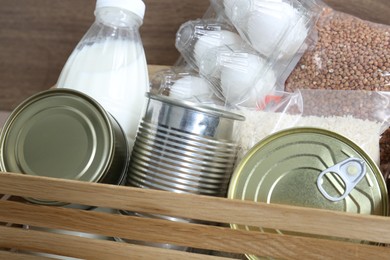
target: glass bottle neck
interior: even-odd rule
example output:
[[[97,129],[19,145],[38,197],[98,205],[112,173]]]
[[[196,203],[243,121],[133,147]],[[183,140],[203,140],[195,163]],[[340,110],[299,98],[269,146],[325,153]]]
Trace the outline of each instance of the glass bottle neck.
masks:
[[[95,14],[96,20],[97,21],[109,26],[118,27],[134,27],[139,28],[142,24],[143,20],[138,16],[130,11],[114,7],[103,7],[95,10]]]

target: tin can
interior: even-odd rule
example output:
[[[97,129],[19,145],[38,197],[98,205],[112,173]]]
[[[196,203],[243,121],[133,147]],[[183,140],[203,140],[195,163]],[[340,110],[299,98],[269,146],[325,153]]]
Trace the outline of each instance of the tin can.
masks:
[[[67,89],[51,89],[34,95],[23,102],[13,111],[7,120],[0,134],[0,167],[2,171],[49,177],[110,184],[123,184],[128,165],[129,151],[125,135],[117,121],[94,100],[88,96],[78,91]],[[27,198],[31,202],[49,205],[63,206],[68,204],[52,201],[44,201],[31,198]]]
[[[226,196],[227,186],[233,172],[236,160],[238,147],[234,134],[235,124],[245,119],[243,116],[223,110],[203,105],[189,101],[185,101],[165,96],[147,93],[148,103],[145,114],[138,129],[136,138],[130,161],[126,185],[142,188],[164,190],[179,193],[201,194],[220,197]],[[134,215],[183,222],[197,221],[167,216],[124,211],[123,215]],[[186,247],[168,244],[141,242],[148,245],[185,251],[190,249]]]
[[[334,132],[318,128],[302,127],[297,127],[278,132],[265,138],[254,146],[244,157],[240,162],[234,172],[228,190],[228,198],[260,202],[282,204],[364,214],[388,216],[388,198],[386,184],[378,167],[372,159],[357,145],[345,137]],[[231,227],[236,229],[247,228],[253,230],[263,230],[259,227],[245,227],[231,224]],[[260,259],[256,256],[247,256],[251,259]]]
[[[245,119],[242,115],[192,102],[180,100],[164,96],[147,93],[148,103],[145,115],[140,123],[131,157],[127,180],[127,185],[136,187],[157,189],[181,193],[191,193],[225,197],[229,180],[234,169],[238,147],[233,133],[237,122]]]

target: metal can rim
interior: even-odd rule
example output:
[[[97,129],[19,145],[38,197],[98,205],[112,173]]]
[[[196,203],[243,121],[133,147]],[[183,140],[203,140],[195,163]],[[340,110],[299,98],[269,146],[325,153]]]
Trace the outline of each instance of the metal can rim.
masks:
[[[186,100],[181,100],[174,98],[162,95],[150,93],[151,92],[147,92],[146,94],[147,98],[155,100],[162,102],[166,104],[169,104],[181,107],[188,109],[197,111],[220,117],[226,118],[239,121],[244,121],[245,119],[246,118],[242,115],[225,110],[201,104]]]
[[[78,91],[69,89],[55,89],[57,88],[43,91],[33,95],[25,100],[21,103],[12,111],[10,115],[6,121],[3,128],[0,133],[0,169],[3,171],[8,171],[4,158],[5,158],[5,142],[7,138],[7,134],[12,130],[13,125],[17,119],[17,117],[27,109],[30,105],[43,99],[55,96],[62,95],[67,95],[77,97],[90,103],[98,112],[104,123],[104,125],[107,129],[109,144],[109,148],[107,152],[106,160],[99,174],[95,174],[89,181],[92,182],[96,182],[103,178],[106,172],[109,168],[111,163],[114,152],[114,138],[113,127],[112,127],[108,112],[96,101],[92,98]]]
[[[378,181],[378,184],[380,187],[382,197],[383,215],[388,217],[389,213],[389,203],[388,192],[386,184],[381,171],[378,166],[374,161],[361,147],[357,145],[350,139],[338,133],[330,131],[325,129],[314,127],[294,127],[286,129],[274,133],[266,137],[261,140],[246,153],[235,169],[232,175],[231,180],[229,184],[227,196],[230,199],[234,199],[235,191],[237,187],[236,183],[242,172],[246,164],[257,151],[271,142],[280,137],[292,134],[305,132],[310,133],[315,133],[322,134],[333,137],[339,140],[352,146],[355,151],[363,158],[365,159]]]

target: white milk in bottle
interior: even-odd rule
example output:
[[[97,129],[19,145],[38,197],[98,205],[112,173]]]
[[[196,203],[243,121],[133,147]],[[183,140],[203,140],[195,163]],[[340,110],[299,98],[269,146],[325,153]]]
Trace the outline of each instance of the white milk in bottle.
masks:
[[[125,132],[131,150],[134,142],[139,122],[144,113],[147,100],[145,94],[149,89],[149,83],[146,59],[139,32],[139,28],[142,23],[145,7],[144,3],[140,0],[97,0],[95,12],[96,20],[70,56],[61,73],[56,86],[60,88],[71,88],[82,92],[97,100],[118,122]]]

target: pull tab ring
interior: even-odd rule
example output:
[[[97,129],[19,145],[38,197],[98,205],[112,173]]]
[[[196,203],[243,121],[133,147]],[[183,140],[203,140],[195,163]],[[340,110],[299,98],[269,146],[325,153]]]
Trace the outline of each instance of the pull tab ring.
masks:
[[[366,166],[365,162],[361,159],[355,158],[349,158],[337,164],[332,166],[321,172],[317,180],[317,187],[324,197],[331,201],[337,202],[343,199],[348,196],[358,183],[362,180],[366,173]],[[345,191],[340,197],[336,197],[332,196],[324,189],[322,185],[324,176],[329,173],[334,174],[341,178],[345,185]]]

